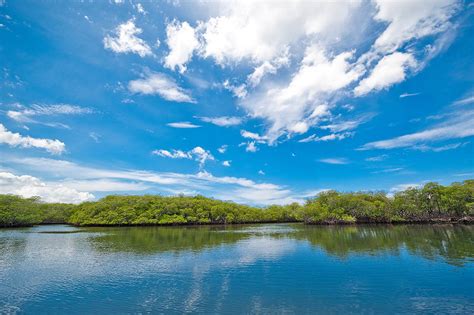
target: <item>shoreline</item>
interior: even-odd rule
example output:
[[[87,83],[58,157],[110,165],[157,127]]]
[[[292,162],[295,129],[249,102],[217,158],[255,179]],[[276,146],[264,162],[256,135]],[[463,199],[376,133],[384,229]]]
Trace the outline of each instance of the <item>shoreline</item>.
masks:
[[[65,222],[63,223],[44,223],[28,225],[4,226],[0,226],[0,230],[4,229],[27,228],[38,226],[65,225],[78,228],[85,227],[165,227],[196,227],[229,226],[249,225],[272,224],[301,224],[309,226],[349,226],[372,225],[470,225],[474,224],[474,217],[463,217],[461,218],[437,218],[417,220],[397,221],[385,222],[387,221],[374,221],[352,222],[344,222],[340,221],[336,222],[314,222],[292,221],[282,221],[278,222],[270,221],[231,223],[205,223],[201,224],[191,223],[180,223],[158,224],[93,224],[79,225]]]

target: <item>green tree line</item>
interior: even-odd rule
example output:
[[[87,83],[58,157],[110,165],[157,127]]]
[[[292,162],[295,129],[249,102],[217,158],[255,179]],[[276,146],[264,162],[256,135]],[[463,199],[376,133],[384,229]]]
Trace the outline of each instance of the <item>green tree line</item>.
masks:
[[[308,224],[388,223],[395,222],[430,222],[471,221],[474,214],[474,180],[467,180],[461,183],[454,183],[448,186],[443,186],[436,183],[427,183],[423,187],[407,189],[390,196],[383,192],[348,192],[326,191],[306,201],[303,206],[296,203],[282,206],[274,205],[263,208],[255,207],[198,196],[177,196],[169,197],[157,195],[131,196],[122,196],[114,195],[105,197],[97,201],[85,202],[78,205],[51,203],[43,203],[38,197],[24,198],[13,195],[0,195],[0,226],[25,226],[37,224],[66,223],[83,226],[90,225],[109,225],[113,226],[130,225],[229,224],[275,222],[304,222]]]

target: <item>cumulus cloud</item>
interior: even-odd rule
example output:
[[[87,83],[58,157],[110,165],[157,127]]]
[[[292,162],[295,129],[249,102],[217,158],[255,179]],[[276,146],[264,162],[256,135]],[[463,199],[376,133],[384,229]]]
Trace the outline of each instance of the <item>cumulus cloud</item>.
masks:
[[[322,117],[329,115],[328,106],[324,104],[325,96],[329,93],[333,93],[345,87],[363,75],[364,69],[356,65],[352,65],[349,61],[353,56],[353,52],[345,52],[332,57],[327,55],[319,46],[311,46],[306,50],[304,58],[299,69],[287,85],[275,87],[260,94],[245,99],[242,103],[252,116],[267,119],[270,123],[270,127],[267,133],[271,144],[285,132],[296,133],[305,133],[310,125],[316,124]]]
[[[302,39],[312,36],[318,36],[327,38],[340,36],[348,30],[344,27],[350,24],[355,9],[361,6],[359,1],[346,2],[320,2],[316,4],[305,1],[279,2],[263,1],[222,1],[219,5],[218,15],[209,19],[201,25],[201,29],[203,46],[201,54],[205,57],[212,58],[219,64],[224,65],[241,61],[245,59],[257,64],[263,64],[285,56],[288,51],[288,47]]]
[[[39,196],[43,202],[79,203],[88,200],[93,199],[95,196],[88,192],[82,192],[62,185],[45,183],[35,177],[27,175],[22,175],[18,176],[8,172],[0,172],[0,194],[13,194],[28,197]]]
[[[222,67],[235,72],[222,85],[238,98],[238,104],[252,116],[266,121],[265,135],[269,137],[268,144],[275,144],[281,136],[306,133],[311,127],[316,126],[336,108],[341,98],[355,96],[360,97],[372,92],[386,89],[406,79],[409,74],[421,70],[429,59],[433,57],[433,50],[439,51],[437,41],[445,34],[461,6],[458,0],[408,1],[335,1],[310,2],[302,0],[277,2],[276,1],[241,1],[201,2],[209,7],[210,16],[199,21],[183,22],[172,22],[169,26],[169,39],[178,38],[178,33],[187,34],[189,40],[179,50],[179,62],[164,62],[168,67],[185,69],[185,65],[193,56],[210,59]],[[429,39],[435,41],[433,45],[419,39],[440,34]],[[170,45],[170,56],[174,55],[174,49]],[[281,71],[283,75],[271,76]]]
[[[227,160],[225,161],[224,162],[223,160],[222,165],[226,167],[230,167],[231,165],[231,161]]]
[[[223,154],[227,151],[228,145],[223,145],[217,149],[219,153]]]
[[[181,87],[171,78],[163,74],[159,73],[149,73],[141,79],[133,80],[129,82],[128,87],[129,91],[133,93],[138,93],[148,95],[158,95],[168,101],[181,102],[195,103],[195,100],[191,96],[189,92]]]
[[[137,54],[141,57],[153,55],[151,49],[147,43],[142,39],[136,36],[142,33],[142,29],[136,27],[135,23],[133,18],[125,23],[119,25],[114,31],[112,35],[106,35],[103,41],[104,45],[104,48],[109,49],[117,53],[133,53]]]
[[[186,64],[191,58],[194,51],[198,48],[199,44],[198,40],[196,37],[195,30],[186,22],[180,23],[177,21],[173,21],[172,23],[168,24],[166,29],[167,39],[167,44],[170,50],[169,54],[165,58],[165,67],[169,68],[173,70],[177,67],[182,74],[186,71]]]
[[[197,117],[201,120],[205,122],[211,123],[218,126],[222,127],[226,127],[240,125],[243,121],[244,120],[240,117],[226,116],[223,116],[219,117]]]
[[[416,66],[416,62],[412,54],[396,52],[394,53],[383,57],[378,63],[367,78],[363,79],[354,90],[354,94],[357,96],[361,96],[367,94],[372,91],[382,90],[405,80],[407,70],[414,68]]]
[[[198,146],[189,151],[175,150],[170,151],[162,149],[152,151],[152,154],[160,156],[175,159],[193,159],[199,162],[201,168],[203,167],[207,161],[211,161],[215,160],[214,156],[212,155],[210,151],[206,150]]]
[[[188,122],[174,122],[172,123],[168,123],[167,126],[174,128],[185,129],[189,129],[200,128],[201,126],[193,124],[194,123]]]
[[[13,147],[30,148],[39,148],[44,149],[49,152],[53,154],[62,154],[65,150],[65,144],[58,140],[45,139],[39,138],[35,138],[28,136],[22,136],[21,134],[12,132],[7,130],[3,124],[0,124],[0,143],[3,143]]]

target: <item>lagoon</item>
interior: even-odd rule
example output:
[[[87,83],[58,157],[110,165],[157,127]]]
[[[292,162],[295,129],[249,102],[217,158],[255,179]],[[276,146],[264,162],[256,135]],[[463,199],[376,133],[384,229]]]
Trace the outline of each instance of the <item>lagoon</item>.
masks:
[[[256,225],[168,227],[94,227],[80,228],[64,225],[47,225],[15,229],[0,229],[0,313],[46,314],[123,313],[279,314],[350,313],[447,313],[474,314],[474,225],[381,225],[309,226],[301,224],[261,224]]]

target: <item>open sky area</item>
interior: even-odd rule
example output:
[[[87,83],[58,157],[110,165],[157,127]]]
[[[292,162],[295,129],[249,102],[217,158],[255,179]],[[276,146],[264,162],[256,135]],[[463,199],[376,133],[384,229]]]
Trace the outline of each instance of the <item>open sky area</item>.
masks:
[[[0,192],[42,197],[44,201],[79,202],[97,199],[109,194],[197,194],[254,205],[282,204],[301,201],[323,190],[383,190],[389,193],[431,181],[443,184],[474,178],[474,2],[452,0],[408,1],[361,0],[332,2],[292,1],[22,1],[0,0]]]

